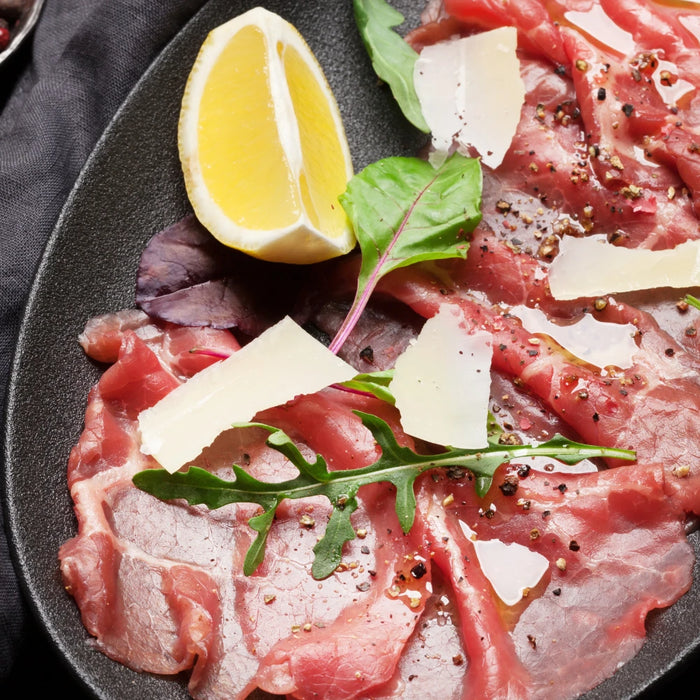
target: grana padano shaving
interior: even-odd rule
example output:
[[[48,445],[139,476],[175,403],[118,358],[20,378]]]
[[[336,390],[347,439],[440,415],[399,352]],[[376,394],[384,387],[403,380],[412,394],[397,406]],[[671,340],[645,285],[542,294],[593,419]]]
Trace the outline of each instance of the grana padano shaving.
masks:
[[[536,587],[549,567],[549,562],[543,555],[517,543],[507,544],[498,539],[480,540],[476,538],[476,533],[463,522],[459,520],[462,531],[473,543],[479,564],[484,574],[491,584],[496,594],[506,605],[513,606],[519,602],[527,590]]]
[[[347,381],[356,375],[356,370],[332,353],[287,316],[228,358],[203,370],[166,396],[154,406],[141,412],[138,419],[142,442],[141,452],[154,456],[163,467],[172,473],[194,458],[222,432],[235,424],[249,421],[261,410],[282,404],[301,394],[311,394],[332,384]]]
[[[475,449],[487,446],[487,419],[490,388],[490,371],[492,352],[492,338],[487,332],[467,333],[462,324],[464,319],[458,308],[444,303],[436,315],[426,321],[419,335],[397,360],[390,389],[395,397],[404,430],[411,435],[437,444],[458,448]]]
[[[602,369],[611,366],[626,370],[633,365],[633,357],[638,349],[634,339],[638,329],[631,324],[604,323],[587,314],[577,321],[566,325],[559,325],[551,322],[541,310],[522,306],[513,306],[508,313],[519,318],[526,329],[533,334],[543,334],[549,336],[576,357]]]
[[[433,152],[429,159],[437,168],[447,156],[454,144],[464,152],[470,145],[480,154],[483,163],[492,168],[498,167],[509,148],[520,119],[525,92],[516,51],[517,33],[515,27],[504,27],[466,37],[438,43],[423,48],[414,68],[414,84],[425,119],[432,132]]]
[[[559,253],[549,266],[549,288],[555,299],[565,300],[664,287],[681,288],[700,286],[700,240],[691,240],[667,250],[630,249],[606,243],[605,237],[596,235],[582,238],[565,236],[561,239]]]

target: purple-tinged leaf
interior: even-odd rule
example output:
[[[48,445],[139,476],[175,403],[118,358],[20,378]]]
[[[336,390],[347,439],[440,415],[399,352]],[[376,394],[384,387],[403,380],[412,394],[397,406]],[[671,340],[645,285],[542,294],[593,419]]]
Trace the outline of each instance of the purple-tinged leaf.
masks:
[[[255,336],[290,312],[304,273],[302,268],[260,261],[220,244],[191,213],[154,236],[143,251],[137,275],[135,304],[151,317],[185,326],[209,326],[215,328],[236,328],[248,336]]]

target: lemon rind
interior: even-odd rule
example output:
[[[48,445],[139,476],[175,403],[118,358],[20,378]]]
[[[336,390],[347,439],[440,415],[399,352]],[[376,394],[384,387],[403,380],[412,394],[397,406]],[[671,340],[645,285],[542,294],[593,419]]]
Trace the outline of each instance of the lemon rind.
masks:
[[[178,148],[188,196],[198,219],[220,242],[255,257],[271,261],[303,264],[316,262],[346,254],[354,248],[356,240],[349,223],[338,235],[330,236],[314,227],[305,213],[288,226],[270,231],[245,228],[232,221],[210,194],[204,182],[197,154],[197,125],[199,118],[199,106],[206,83],[206,79],[231,37],[246,26],[253,25],[260,28],[273,45],[281,39],[302,55],[317,81],[327,95],[330,109],[343,153],[347,181],[353,176],[351,156],[338,106],[324,73],[308,45],[296,28],[278,15],[260,7],[256,7],[212,30],[203,43],[184,90],[178,133]],[[287,146],[299,144],[299,137],[288,130],[298,129],[289,93],[284,94],[273,93],[274,110],[284,110],[284,115],[276,119],[277,127],[287,130],[280,137],[290,169],[297,178],[301,174],[302,158],[300,148],[290,153]],[[274,51],[270,63],[270,71],[282,70]],[[285,80],[272,81],[274,86],[287,85]]]

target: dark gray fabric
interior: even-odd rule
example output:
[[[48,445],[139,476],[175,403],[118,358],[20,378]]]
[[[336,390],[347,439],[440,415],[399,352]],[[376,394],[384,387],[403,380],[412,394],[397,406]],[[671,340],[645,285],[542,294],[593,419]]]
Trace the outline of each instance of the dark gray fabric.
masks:
[[[23,307],[41,252],[81,168],[108,122],[146,68],[205,0],[48,0],[30,43],[10,62],[0,65],[0,415],[4,410],[4,396]],[[32,697],[32,691],[66,693],[74,700],[86,697],[85,691],[72,680],[33,621],[29,608],[23,601],[9,555],[5,533],[0,518],[0,698]],[[660,693],[668,698],[686,682],[692,668]],[[653,691],[643,697],[658,697]]]
[[[146,68],[205,0],[48,0],[32,37],[16,57],[0,66],[0,411],[4,412],[5,396],[12,356],[24,304],[41,253],[80,170],[108,122]],[[9,555],[4,527],[0,531],[0,697],[20,697],[2,692],[19,675],[16,669],[23,664],[45,677],[54,666],[43,667],[37,659],[43,640],[34,628],[32,618],[23,602]],[[24,690],[37,687],[22,673]]]

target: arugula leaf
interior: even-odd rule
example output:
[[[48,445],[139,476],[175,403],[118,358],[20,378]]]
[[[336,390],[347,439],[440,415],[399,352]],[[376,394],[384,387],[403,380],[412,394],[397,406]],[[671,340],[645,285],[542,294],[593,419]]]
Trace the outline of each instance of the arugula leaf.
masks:
[[[481,199],[482,179],[479,161],[455,153],[437,169],[425,161],[417,158],[390,157],[370,165],[351,179],[340,200],[352,224],[360,246],[362,259],[355,298],[348,314],[329,347],[334,352],[338,351],[354,327],[379,280],[390,271],[422,261],[460,257],[466,258],[468,247],[465,235],[473,230],[481,219]]]
[[[413,73],[418,54],[393,28],[404,22],[404,16],[382,0],[354,0],[354,9],[356,22],[375,71],[379,78],[389,85],[393,95],[408,120],[421,131],[429,133],[430,129],[425,120],[414,86]]]
[[[266,544],[268,535],[274,521],[277,503],[275,506],[264,511],[260,514],[249,519],[248,523],[252,529],[256,531],[258,535],[253,543],[249,548],[245,556],[243,570],[246,576],[252,575],[262,562],[264,558]]]
[[[314,548],[313,578],[322,579],[332,574],[340,563],[344,544],[356,536],[349,517],[358,506],[356,497],[360,488],[371,483],[390,482],[396,487],[396,512],[403,531],[407,533],[413,525],[416,507],[414,484],[417,477],[426,471],[438,468],[469,471],[476,477],[477,493],[482,498],[489,489],[494,472],[502,463],[528,456],[543,455],[572,465],[586,458],[605,457],[628,460],[635,460],[635,453],[627,450],[591,446],[571,441],[559,435],[540,445],[500,445],[494,438],[484,450],[450,449],[438,454],[423,455],[399,444],[389,425],[377,416],[355,411],[381,448],[381,457],[374,463],[360,469],[329,471],[325,459],[319,454],[314,462],[308,462],[294,443],[284,432],[274,427],[258,423],[249,423],[239,427],[254,426],[262,428],[270,433],[266,444],[285,455],[299,471],[298,476],[287,481],[270,483],[257,480],[237,465],[233,467],[235,478],[232,482],[221,479],[198,467],[191,467],[185,472],[170,473],[163,469],[152,469],[139,472],[133,478],[135,486],[163,500],[184,499],[191,504],[202,504],[212,509],[231,503],[254,503],[261,506],[262,512],[249,520],[249,524],[258,534],[244,560],[244,574],[251,575],[263,560],[267,538],[273,524],[277,507],[285,499],[296,499],[321,495],[327,497],[332,507],[332,514],[323,536]]]
[[[315,557],[311,569],[312,577],[316,579],[324,579],[331,575],[341,562],[342,556],[342,549],[345,543],[355,538],[355,531],[351,524],[350,515],[359,507],[355,495],[344,500],[342,506],[335,505],[333,509],[323,537],[318,542],[313,549]]]
[[[687,294],[684,299],[686,303],[698,309],[700,309],[700,299],[697,298],[689,294]]]
[[[388,388],[394,374],[394,369],[392,369],[368,373],[362,373],[357,375],[352,379],[337,386],[347,390],[374,396],[392,405],[395,405],[395,398]]]

